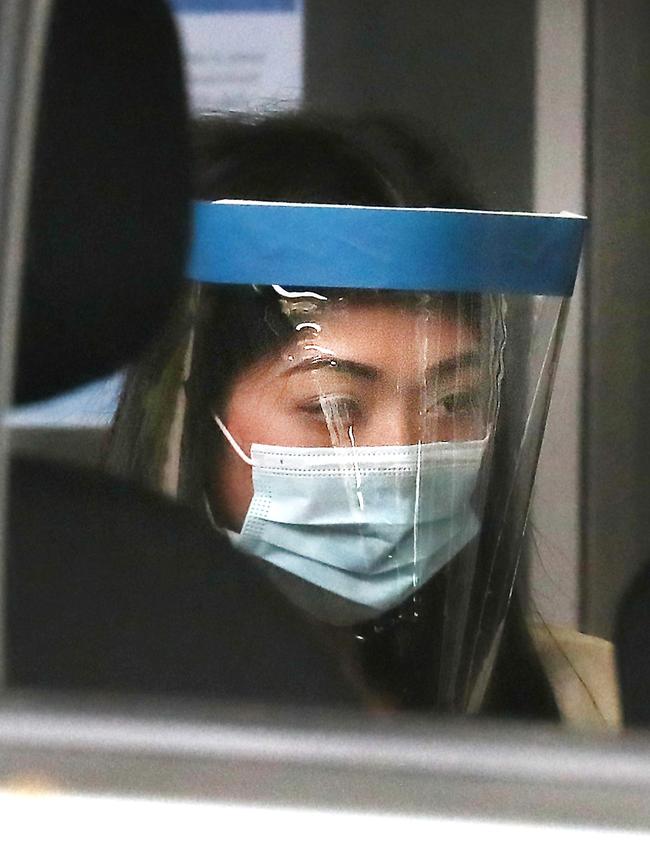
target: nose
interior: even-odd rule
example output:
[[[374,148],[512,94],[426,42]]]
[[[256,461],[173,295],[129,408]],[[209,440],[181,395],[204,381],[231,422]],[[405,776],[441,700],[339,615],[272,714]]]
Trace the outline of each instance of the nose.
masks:
[[[389,404],[378,407],[372,422],[366,429],[366,445],[406,445],[415,444],[422,439],[422,428],[420,415],[416,408],[410,407],[402,401],[396,400]]]

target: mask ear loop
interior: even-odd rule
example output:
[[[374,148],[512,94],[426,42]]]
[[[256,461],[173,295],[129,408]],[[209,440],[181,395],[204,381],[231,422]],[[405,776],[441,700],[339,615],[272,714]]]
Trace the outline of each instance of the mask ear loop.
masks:
[[[250,466],[254,465],[252,459],[248,457],[217,414],[213,414],[213,419],[225,437],[228,443],[242,460]],[[205,491],[204,498],[208,518],[213,527],[222,533],[224,531],[218,524],[215,518],[209,496]]]
[[[217,414],[214,414],[213,419],[234,451],[244,462],[251,466],[255,466],[253,460],[247,455],[236,441],[230,432]]]

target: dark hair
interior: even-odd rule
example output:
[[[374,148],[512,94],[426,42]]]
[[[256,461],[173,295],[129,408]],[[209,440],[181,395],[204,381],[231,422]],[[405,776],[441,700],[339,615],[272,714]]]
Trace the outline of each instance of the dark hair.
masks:
[[[204,117],[196,122],[194,133],[194,194],[201,199],[229,198],[385,206],[476,208],[478,203],[458,179],[460,172],[448,153],[437,143],[425,145],[406,125],[387,118],[330,119],[299,114],[251,118]],[[223,444],[215,434],[212,412],[224,398],[236,374],[290,337],[293,333],[273,291],[264,288],[192,286],[184,306],[148,357],[130,372],[116,420],[112,450],[112,466],[159,487],[165,455],[161,445],[173,423],[174,396],[180,380],[185,380],[187,403],[180,446],[183,456],[177,485],[178,495],[202,510],[206,485]],[[436,651],[431,636],[444,609],[444,589],[458,563],[452,563],[442,575],[400,606],[368,624],[339,632],[337,639],[357,656],[374,688],[404,707],[434,708],[437,700]],[[502,715],[557,716],[553,699],[517,606],[510,607],[502,649],[486,707]],[[477,303],[473,295],[465,295],[459,303],[464,315],[473,317]],[[191,374],[187,378],[186,360],[191,332]],[[499,669],[508,671],[506,678],[513,688],[505,689]],[[480,602],[470,601],[469,621]],[[486,588],[476,581],[476,596]],[[518,696],[525,692],[527,698],[523,706]]]
[[[203,199],[231,198],[320,203],[385,206],[426,206],[468,208],[475,205],[471,195],[453,182],[449,155],[434,157],[406,127],[386,118],[369,118],[344,121],[299,114],[239,119],[206,116],[197,122],[194,135],[195,197]],[[187,418],[193,429],[191,440],[196,443],[202,419],[212,417],[205,410],[207,400],[218,409],[237,373],[295,336],[295,332],[282,311],[277,294],[267,287],[206,287],[202,290],[200,327],[196,328],[191,377],[188,384],[193,410],[202,417]],[[183,484],[186,497],[195,497],[215,460],[213,448],[194,448],[194,453],[186,455]],[[456,309],[469,320],[476,316],[477,300],[471,294],[453,297]],[[349,292],[349,302],[365,300],[369,293]],[[201,462],[201,454],[208,458],[209,466]],[[213,442],[212,427],[207,434]],[[401,303],[408,303],[400,292]]]

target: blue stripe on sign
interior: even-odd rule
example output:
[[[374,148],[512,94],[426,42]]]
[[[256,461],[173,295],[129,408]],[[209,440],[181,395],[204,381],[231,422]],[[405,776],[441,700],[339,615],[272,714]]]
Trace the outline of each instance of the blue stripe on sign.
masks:
[[[451,210],[233,202],[196,202],[194,217],[194,238],[187,271],[188,278],[206,282],[233,284],[277,284],[288,286],[420,290],[460,292],[502,292],[539,295],[572,295],[586,222],[584,217]]]
[[[208,13],[231,12],[291,12],[296,11],[298,0],[171,0],[171,6],[176,13]]]

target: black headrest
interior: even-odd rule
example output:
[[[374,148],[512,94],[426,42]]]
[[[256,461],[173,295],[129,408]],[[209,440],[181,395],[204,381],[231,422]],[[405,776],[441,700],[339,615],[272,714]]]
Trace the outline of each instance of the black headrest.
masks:
[[[615,645],[619,682],[624,721],[626,725],[650,726],[650,563],[647,563],[625,594],[620,605],[616,624]]]
[[[10,686],[184,694],[234,700],[270,701],[296,705],[362,705],[362,694],[344,675],[334,641],[325,641],[316,624],[307,622],[269,582],[252,559],[237,551],[195,513],[165,498],[87,471],[26,459],[15,459],[12,464],[7,552],[7,675]]]
[[[164,0],[56,0],[49,31],[39,111],[29,223],[15,402],[39,399],[110,372],[137,355],[159,328],[181,286],[189,218],[189,167],[186,108],[180,52],[173,20]]]

